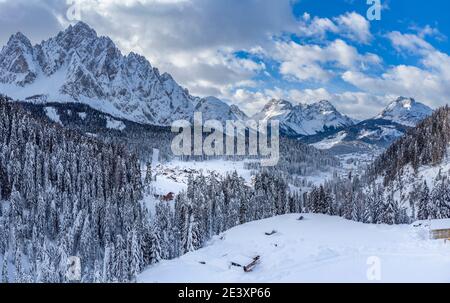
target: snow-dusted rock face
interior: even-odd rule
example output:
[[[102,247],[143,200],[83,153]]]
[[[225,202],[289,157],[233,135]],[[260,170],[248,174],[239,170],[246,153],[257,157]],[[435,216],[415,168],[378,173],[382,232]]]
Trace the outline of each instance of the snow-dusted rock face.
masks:
[[[338,112],[334,106],[328,101],[322,101],[311,104],[303,104],[295,105],[285,100],[271,100],[264,108],[261,113],[259,113],[253,117],[253,119],[260,120],[279,120],[281,128],[287,135],[298,136],[308,136],[323,132],[329,129],[337,129],[343,127],[354,125],[354,120]]]
[[[28,38],[20,33],[13,35],[0,53],[0,91],[14,98],[34,102],[78,102],[85,103],[98,110],[118,117],[145,124],[168,125],[173,121],[182,119],[191,120],[199,98],[191,96],[187,90],[183,88],[167,73],[162,74],[145,58],[134,53],[124,56],[108,37],[99,37],[96,32],[85,23],[79,22],[40,44],[33,46]],[[220,112],[208,114],[213,117],[222,117],[223,112],[231,112],[240,118],[244,117],[236,107],[231,108],[222,101],[220,107],[210,106]]]
[[[375,150],[377,154],[384,150],[401,137],[411,128],[416,126],[420,122],[432,114],[432,109],[410,98],[399,97],[398,99],[391,103],[383,110],[381,114],[375,117],[341,129],[333,130],[315,135],[302,138],[302,142],[311,144],[322,149],[330,150],[336,153],[344,154],[364,151],[368,151],[371,153]],[[344,132],[347,135],[343,136]]]
[[[14,83],[19,86],[23,86],[32,82],[37,78],[37,71],[33,55],[33,47],[29,39],[19,32],[10,38],[6,47],[0,52],[0,83]]]
[[[380,115],[377,116],[376,119],[382,119],[392,121],[396,123],[411,127],[415,127],[418,123],[432,114],[432,109],[427,106],[423,104],[418,102],[411,98],[400,97],[394,101],[385,108]]]
[[[287,117],[292,111],[294,106],[289,101],[283,100],[278,100],[274,99],[265,105],[262,111],[253,116],[253,119],[258,121],[258,120],[262,121],[277,120],[284,121]]]
[[[217,120],[223,122],[225,122],[229,120],[234,121],[244,121],[249,118],[235,105],[231,106],[220,100],[214,97],[206,97],[198,101],[195,108],[195,112],[201,112],[204,120]]]

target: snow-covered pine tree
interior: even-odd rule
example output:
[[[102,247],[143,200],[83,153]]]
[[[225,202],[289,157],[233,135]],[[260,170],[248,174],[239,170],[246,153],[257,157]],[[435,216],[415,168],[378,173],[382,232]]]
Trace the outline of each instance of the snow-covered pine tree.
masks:
[[[143,263],[143,257],[141,248],[140,243],[140,239],[138,231],[138,227],[135,226],[129,233],[128,236],[129,261],[130,262],[129,281],[136,281],[137,276],[141,272]]]
[[[397,224],[396,219],[398,215],[398,210],[396,202],[391,191],[391,192],[388,193],[386,200],[385,207],[384,205],[383,223],[391,225]]]
[[[2,268],[2,283],[9,283],[9,270],[8,253],[6,252],[5,251],[3,255]]]
[[[426,181],[425,180],[423,184],[420,188],[420,194],[419,196],[417,209],[418,215],[418,219],[421,220],[426,220],[430,219],[429,205],[430,201],[430,191]]]

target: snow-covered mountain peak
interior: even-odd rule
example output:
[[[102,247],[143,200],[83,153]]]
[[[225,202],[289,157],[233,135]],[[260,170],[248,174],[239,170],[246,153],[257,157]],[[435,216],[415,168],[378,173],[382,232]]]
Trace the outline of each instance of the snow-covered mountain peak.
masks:
[[[11,36],[6,46],[3,47],[0,53],[0,83],[8,82],[7,83],[13,82],[20,87],[32,82],[36,79],[38,72],[34,63],[33,56],[33,47],[29,39],[22,33],[19,32]]]
[[[241,110],[237,105],[232,105],[231,104],[230,109],[235,116],[240,120],[244,121],[249,119],[248,115]]]
[[[23,35],[19,33],[11,37],[9,43],[0,51],[0,91],[17,99],[23,100],[31,96],[43,96],[42,100],[50,102],[83,102],[98,110],[118,117],[145,124],[168,125],[177,120],[191,120],[196,106],[200,98],[191,96],[188,90],[180,86],[169,73],[161,73],[143,56],[133,53],[124,56],[111,39],[97,35],[96,31],[83,22],[79,22],[45,41],[35,46]],[[246,116],[235,107],[231,108],[221,101],[209,98],[202,105],[218,112],[208,113],[211,117],[241,118]]]
[[[290,102],[286,100],[282,99],[273,99],[267,103],[265,107],[265,109],[277,109],[288,110],[293,108],[293,104]]]
[[[24,47],[24,49],[28,49],[28,50],[32,48],[32,44],[30,40],[24,34],[20,32],[15,33],[17,34],[12,35],[9,39],[6,47]]]
[[[292,106],[291,102],[288,101],[283,99],[272,99],[266,104],[269,105],[277,105],[281,104],[284,105]]]
[[[316,107],[322,111],[323,112],[337,111],[336,110],[336,108],[332,105],[330,101],[326,100],[322,100],[317,103],[313,103],[312,105]]]
[[[262,120],[279,120],[283,132],[288,135],[295,136],[301,136],[314,135],[323,132],[328,129],[333,128],[338,128],[353,125],[354,121],[338,112],[331,102],[324,100],[310,104],[302,104],[294,105],[290,102],[285,100],[271,100],[263,109],[261,112],[254,116],[254,118]]]
[[[294,108],[293,104],[288,101],[281,99],[273,99],[267,103],[262,110],[262,111],[253,116],[253,119],[258,121],[279,120],[283,120]]]
[[[386,109],[386,111],[393,110],[397,108],[403,108],[406,110],[411,110],[413,105],[417,103],[416,102],[413,98],[402,97],[399,97],[398,99],[390,103]]]
[[[96,31],[87,24],[85,22],[80,21],[75,24],[76,25],[71,25],[63,32],[67,33],[84,36],[97,37],[97,35]]]
[[[246,119],[246,115],[239,109],[234,105],[230,106],[221,100],[215,97],[207,97],[199,100],[195,108],[195,112],[202,112],[204,120],[217,120],[223,122],[225,122],[229,120],[234,121],[241,121]]]
[[[407,126],[414,127],[421,121],[432,114],[432,109],[425,105],[416,101],[412,98],[400,97],[392,102],[383,110],[381,114],[376,117],[378,119],[382,119],[391,121]]]

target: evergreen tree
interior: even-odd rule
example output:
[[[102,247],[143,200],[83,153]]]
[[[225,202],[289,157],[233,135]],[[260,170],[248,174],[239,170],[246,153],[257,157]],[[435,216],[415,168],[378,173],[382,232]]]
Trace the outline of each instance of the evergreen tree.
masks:
[[[9,283],[9,279],[8,260],[7,253],[5,253],[3,257],[2,268],[2,283]]]
[[[430,192],[427,184],[426,181],[425,181],[421,188],[418,203],[417,210],[418,208],[418,219],[421,220],[426,220],[430,219],[429,205],[430,201]]]

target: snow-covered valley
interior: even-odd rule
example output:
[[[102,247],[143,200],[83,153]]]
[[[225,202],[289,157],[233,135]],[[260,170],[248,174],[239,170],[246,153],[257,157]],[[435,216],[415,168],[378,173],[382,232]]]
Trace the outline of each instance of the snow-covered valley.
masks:
[[[0,53],[0,283],[111,283],[218,282],[222,283],[343,282],[371,283],[376,282],[450,282],[450,110],[448,106],[435,110],[413,98],[393,97],[401,94],[414,95],[433,106],[434,95],[428,97],[413,90],[397,90],[370,97],[376,104],[368,105],[364,112],[356,112],[361,101],[348,105],[337,94],[296,94],[285,86],[277,93],[244,92],[262,79],[243,72],[239,87],[213,86],[209,75],[199,82],[191,82],[198,71],[181,78],[178,69],[168,69],[196,94],[179,84],[171,74],[162,72],[142,56],[122,49],[123,43],[100,35],[86,23],[78,22],[37,44],[20,32],[12,35]],[[350,84],[357,67],[370,62],[325,62],[321,57],[336,57],[331,48],[342,43],[338,40],[326,47],[300,48],[296,51],[325,52],[316,58],[324,65],[350,69],[339,77]],[[255,62],[246,68],[258,72],[266,55],[255,50],[248,54],[233,54],[239,62]],[[277,160],[275,166],[265,166],[260,160],[267,157],[266,140]],[[187,127],[176,128],[176,120],[204,122],[201,128],[195,122],[193,135]],[[311,56],[292,56],[292,65],[305,63]],[[291,62],[280,62],[280,76],[292,69]],[[210,63],[209,54],[191,60]],[[235,122],[237,130],[221,127],[231,125]],[[268,122],[275,122],[269,131],[265,129]],[[153,57],[155,63],[162,63],[160,57]],[[374,94],[369,91],[357,98]],[[207,153],[214,146],[215,153]]]
[[[147,269],[138,278],[138,282],[177,282],[181,283],[232,282],[238,283],[267,282],[354,282],[358,283],[379,282],[395,283],[400,282],[450,282],[450,243],[428,240],[428,231],[408,225],[391,226],[385,225],[369,225],[348,221],[340,218],[321,215],[302,215],[304,220],[299,221],[300,214],[292,214],[250,223],[234,228],[216,237],[204,248],[171,261],[164,261]],[[261,256],[260,262],[251,273],[245,273],[243,269],[231,265],[232,262],[244,265],[249,264],[255,256]],[[269,236],[265,235],[275,230],[276,234]]]

